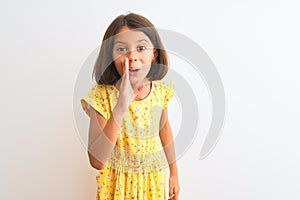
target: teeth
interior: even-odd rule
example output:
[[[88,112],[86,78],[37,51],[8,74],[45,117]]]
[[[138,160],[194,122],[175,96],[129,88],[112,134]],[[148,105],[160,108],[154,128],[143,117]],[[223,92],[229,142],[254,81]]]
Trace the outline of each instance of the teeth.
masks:
[[[136,70],[130,70],[128,71],[134,72],[138,71],[138,69],[134,69]]]

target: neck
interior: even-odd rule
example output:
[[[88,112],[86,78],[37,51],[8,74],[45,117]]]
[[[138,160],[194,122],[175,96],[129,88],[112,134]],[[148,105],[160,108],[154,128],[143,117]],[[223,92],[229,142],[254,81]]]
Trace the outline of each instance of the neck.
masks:
[[[144,83],[146,84],[144,88],[142,90],[135,98],[135,100],[141,100],[146,98],[149,94],[151,90],[152,84],[151,80],[150,82]]]
[[[145,86],[142,90],[142,91],[138,93],[138,94],[135,98],[135,100],[141,100],[147,97],[149,94],[151,90],[152,85],[152,81],[147,80],[147,81],[142,82],[146,85]],[[120,91],[120,86],[121,82],[119,80],[115,85],[115,87],[118,88],[116,89]],[[135,89],[139,87],[142,83],[138,85],[136,84],[137,85],[133,85],[131,84],[132,89]]]

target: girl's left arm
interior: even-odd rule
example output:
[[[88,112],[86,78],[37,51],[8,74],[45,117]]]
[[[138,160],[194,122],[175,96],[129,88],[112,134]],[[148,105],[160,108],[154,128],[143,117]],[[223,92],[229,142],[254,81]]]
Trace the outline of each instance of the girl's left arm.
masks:
[[[176,157],[174,145],[174,142],[171,129],[168,118],[168,114],[167,107],[165,107],[162,112],[161,118],[160,121],[160,129],[159,134],[160,138],[169,166],[170,171],[169,186],[169,199],[176,200],[178,199],[178,196],[180,189],[179,187],[178,172],[176,161]]]

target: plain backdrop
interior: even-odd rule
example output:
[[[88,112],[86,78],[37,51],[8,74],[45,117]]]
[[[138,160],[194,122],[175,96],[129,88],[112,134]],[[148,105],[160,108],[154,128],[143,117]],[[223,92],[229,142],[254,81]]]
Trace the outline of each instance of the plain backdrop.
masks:
[[[299,134],[300,94],[299,64],[300,28],[299,24],[300,12],[300,3],[296,1],[262,0],[254,0],[170,1],[135,1],[131,0],[113,1],[54,0],[50,1],[38,0],[19,1],[13,0],[0,2],[0,15],[1,29],[0,46],[1,132],[0,147],[1,152],[0,185],[0,199],[7,200],[23,199],[28,200],[82,200],[95,199],[96,191],[95,170],[89,166],[86,151],[74,120],[73,92],[77,77],[84,61],[99,44],[107,27],[114,18],[129,11],[144,15],[157,27],[176,31],[192,39],[202,47],[213,61],[222,79],[226,95],[226,119],[221,138],[210,155],[203,160],[197,159],[210,122],[210,99],[201,77],[192,85],[199,98],[201,128],[195,141],[178,163],[181,190],[179,199],[226,200],[266,200],[299,199],[300,138]],[[181,120],[178,99],[174,98],[170,104],[171,122],[175,137]],[[188,79],[194,80],[192,73],[187,72],[188,64],[171,54],[171,67]],[[87,120],[83,112],[81,116]]]

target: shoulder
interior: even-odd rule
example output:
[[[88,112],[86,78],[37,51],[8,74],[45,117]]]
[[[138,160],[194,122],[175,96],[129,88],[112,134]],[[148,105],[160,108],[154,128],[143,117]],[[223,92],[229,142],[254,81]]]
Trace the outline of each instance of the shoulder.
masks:
[[[114,85],[109,85],[94,83],[91,87],[89,91],[90,93],[90,95],[92,95],[97,98],[100,98],[100,100],[102,96],[102,98],[106,96],[107,96],[112,93],[115,89]]]
[[[175,86],[173,82],[174,81],[172,81],[168,79],[162,79],[164,80],[159,80],[153,81],[154,88],[161,94],[165,94],[166,92],[169,93],[169,92],[174,93],[175,91]]]
[[[99,92],[113,90],[114,88],[114,86],[112,85],[107,85],[103,84],[93,83],[91,87],[91,89]]]
[[[154,85],[154,90],[156,94],[156,96],[159,100],[157,101],[161,103],[162,108],[165,108],[172,98],[174,96],[175,92],[175,86],[172,80],[164,79],[162,80],[153,81]]]
[[[113,95],[112,95],[115,91],[113,90],[116,90],[114,86],[112,85],[107,85],[103,84],[93,83],[87,92],[82,98],[82,100],[84,100],[90,104],[107,104],[111,99]]]
[[[109,111],[112,91],[114,90],[114,86],[112,85],[107,85],[95,83],[93,83],[86,94],[80,99],[81,104],[85,112],[90,116],[90,105],[107,119],[110,116],[108,115]]]

